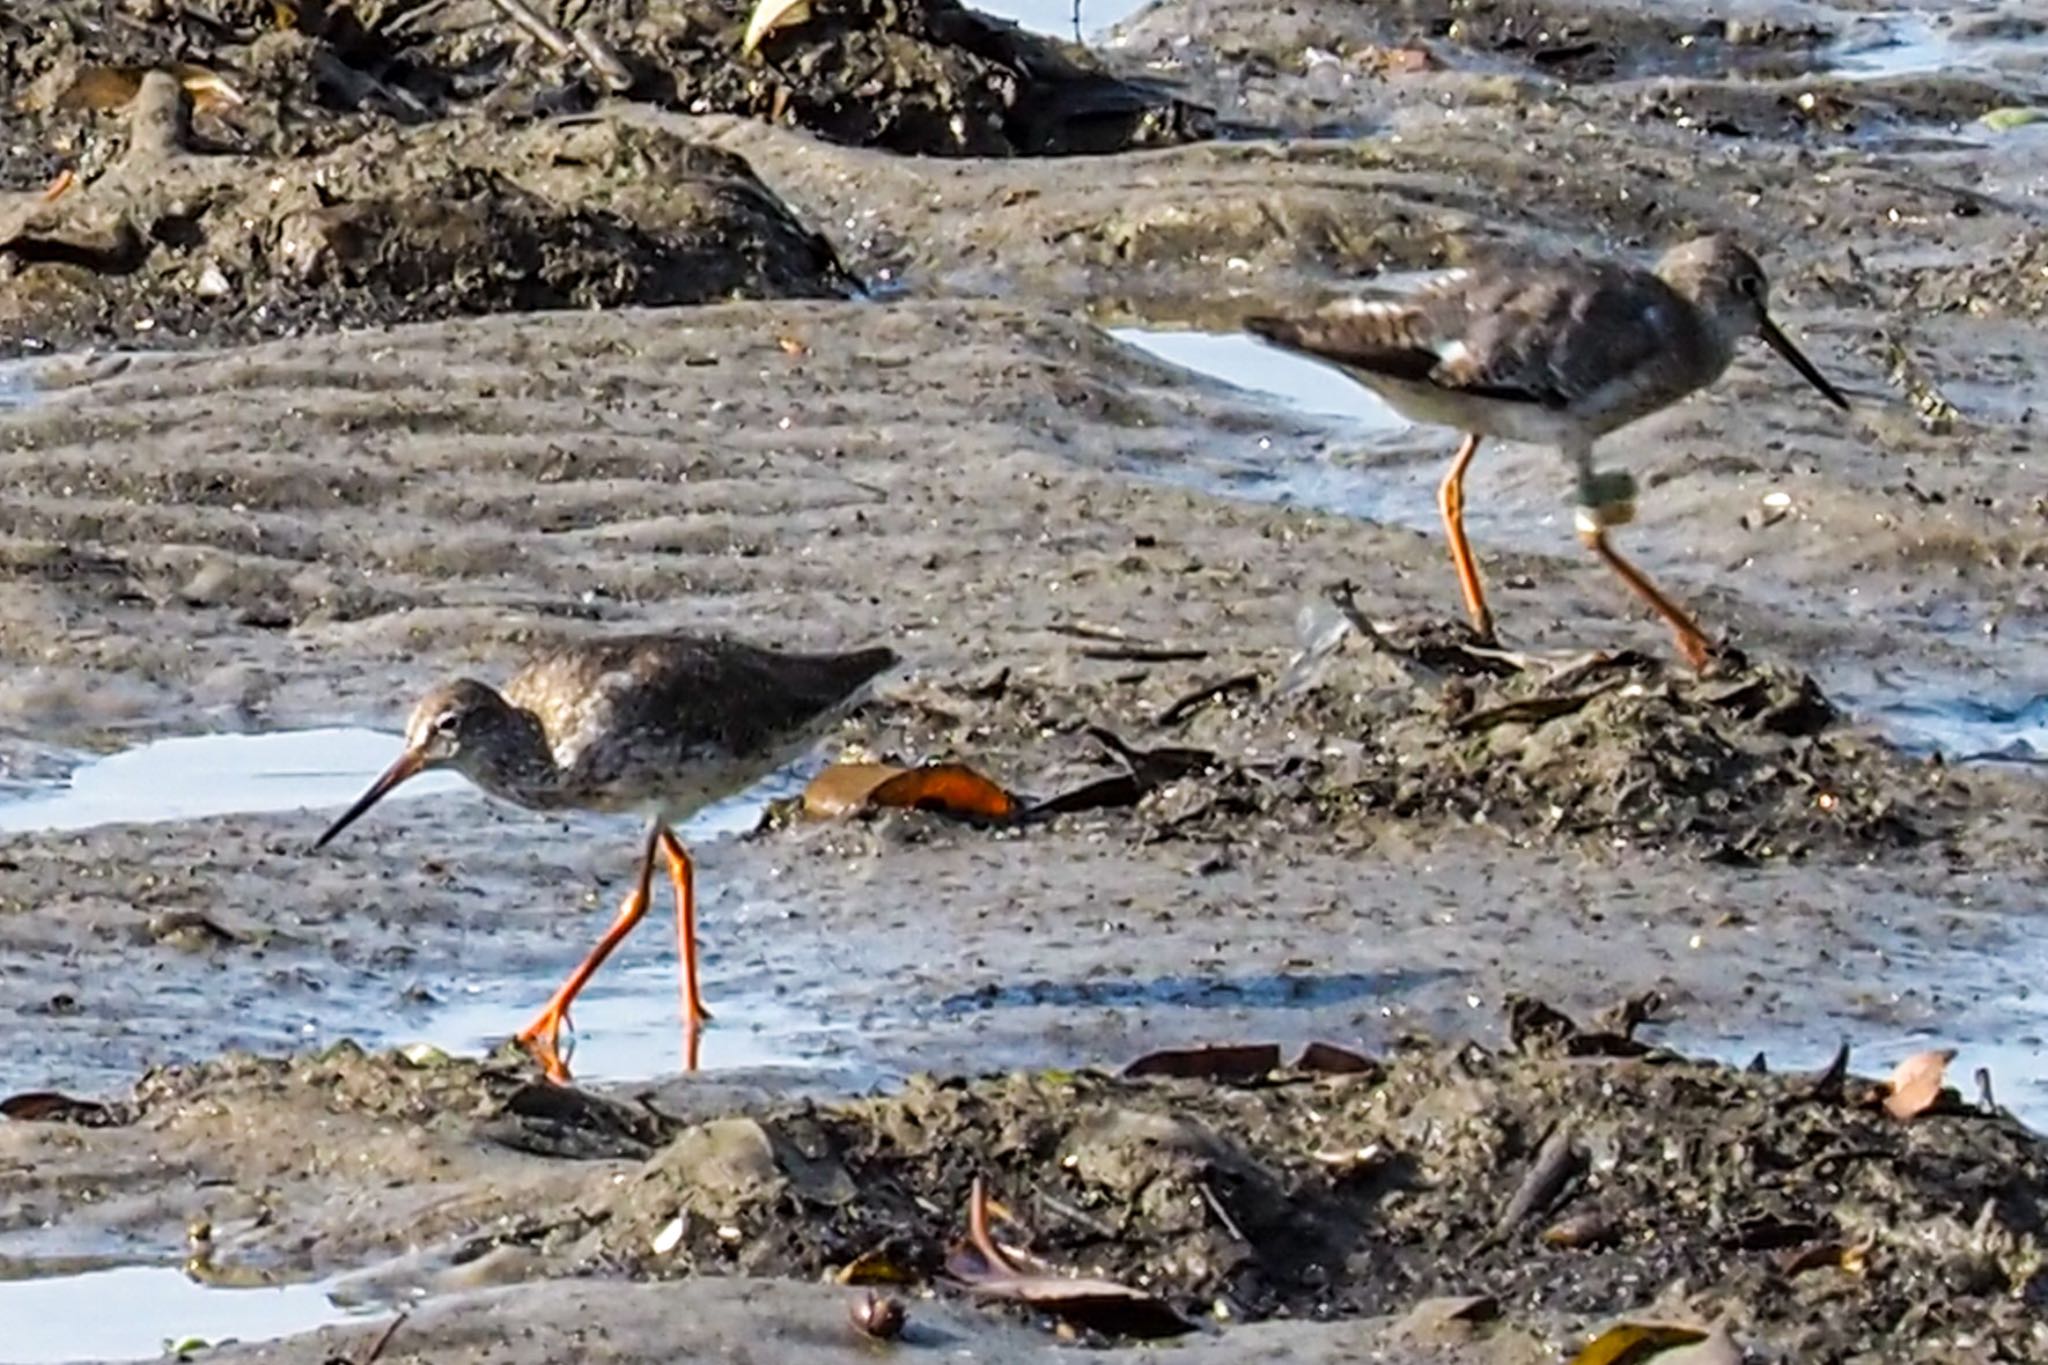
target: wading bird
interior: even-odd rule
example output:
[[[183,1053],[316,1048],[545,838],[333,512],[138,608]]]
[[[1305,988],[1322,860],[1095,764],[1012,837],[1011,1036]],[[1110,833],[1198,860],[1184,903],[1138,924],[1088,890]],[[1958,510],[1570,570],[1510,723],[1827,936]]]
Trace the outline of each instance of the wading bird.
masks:
[[[1607,529],[1634,519],[1635,480],[1625,472],[1596,470],[1592,446],[1601,438],[1714,382],[1726,371],[1742,338],[1760,336],[1826,399],[1846,411],[1849,402],[1774,324],[1768,313],[1768,286],[1759,262],[1727,236],[1705,236],[1672,247],[1650,271],[1596,259],[1449,271],[1412,296],[1376,300],[1346,299],[1301,316],[1248,318],[1246,329],[1270,342],[1336,366],[1411,421],[1457,428],[1466,434],[1439,489],[1439,506],[1469,617],[1480,638],[1493,639],[1493,620],[1463,524],[1463,479],[1484,437],[1559,447],[1576,479],[1576,525],[1580,540],[1671,626],[1680,652],[1697,669],[1707,665],[1712,647],[1695,621],[1607,542]]]
[[[500,691],[468,678],[448,682],[427,693],[410,714],[401,755],[313,845],[322,848],[401,783],[424,771],[453,768],[487,793],[531,810],[636,811],[649,819],[634,882],[613,924],[517,1039],[557,1081],[569,1076],[559,1049],[559,1035],[580,990],[648,910],[656,854],[664,857],[677,902],[683,1007],[690,1042],[708,1016],[699,988],[692,860],[671,827],[706,804],[741,790],[794,760],[897,656],[885,647],[840,654],[781,653],[726,639],[685,635],[651,635],[566,645],[543,654],[518,671]]]

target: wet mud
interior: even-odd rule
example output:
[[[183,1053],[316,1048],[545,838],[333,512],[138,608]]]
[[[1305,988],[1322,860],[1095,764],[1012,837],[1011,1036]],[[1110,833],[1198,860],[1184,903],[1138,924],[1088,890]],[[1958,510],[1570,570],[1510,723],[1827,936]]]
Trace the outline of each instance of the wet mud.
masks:
[[[209,1287],[312,1283],[368,1316],[207,1359],[361,1360],[405,1303],[387,1360],[872,1359],[875,1350],[1038,1362],[1078,1337],[1110,1360],[1559,1360],[1618,1318],[1721,1325],[1760,1358],[1847,1362],[2041,1358],[2043,788],[2020,734],[2039,705],[2048,531],[2035,434],[2042,382],[2039,182],[2040,16],[2017,4],[1961,19],[1787,3],[1719,19],[1680,5],[1152,6],[1085,51],[941,4],[828,6],[741,54],[741,8],[600,3],[515,24],[497,5],[33,4],[0,13],[0,344],[25,358],[0,371],[0,801],[41,799],[93,758],[178,734],[398,726],[411,698],[446,672],[500,678],[537,642],[615,630],[724,628],[800,647],[891,643],[909,662],[811,756],[965,762],[1026,799],[1031,818],[989,825],[918,811],[728,823],[696,845],[712,1025],[701,1071],[682,1075],[669,933],[649,927],[594,984],[565,1090],[501,1051],[624,894],[636,833],[613,819],[526,816],[453,791],[390,804],[341,847],[307,851],[329,813],[290,789],[211,816],[45,828],[11,804],[0,852],[0,1001],[26,1040],[0,1060],[0,1120],[0,1263],[11,1276],[179,1265]],[[1839,422],[1758,351],[1706,393],[1602,445],[1642,486],[1640,519],[1617,538],[1723,645],[1699,676],[1571,537],[1566,479],[1551,452],[1488,447],[1467,512],[1503,637],[1484,649],[1463,631],[1433,499],[1451,435],[1331,417],[1161,362],[1109,336],[1112,322],[1211,330],[1412,268],[1569,249],[1643,250],[1711,226],[1760,244],[1779,317],[1857,406]],[[997,1202],[994,1237],[1065,1272],[1116,1279],[1201,1327],[1171,1344],[963,1289],[966,1206],[977,1175]],[[1262,1065],[1220,1080],[1117,1075],[1155,1049],[1325,1041],[1366,1059],[1352,1075]],[[1935,1107],[1902,1121],[1875,1080],[1912,1052],[1959,1049]],[[909,1305],[906,1335],[882,1349],[849,1324],[848,1264]],[[1939,754],[1891,721],[1943,717]],[[1647,1018],[1596,1015],[1654,991]]]
[[[836,1279],[911,1297],[911,1318],[954,1313],[970,1185],[986,1180],[1006,1213],[998,1235],[1037,1259],[1137,1286],[1190,1323],[1389,1321],[1462,1359],[1539,1359],[1651,1285],[1669,1285],[1661,1313],[1726,1327],[1752,1346],[1790,1358],[1891,1357],[1905,1319],[1923,1344],[1961,1339],[2020,1360],[2040,1347],[2042,1145],[2012,1118],[1950,1092],[1910,1127],[1883,1111],[1884,1085],[1841,1073],[1787,1074],[1704,1065],[1551,1015],[1503,1050],[1413,1044],[1376,1059],[1326,1053],[1339,1075],[1283,1067],[1224,1080],[1120,1079],[1095,1069],[1044,1071],[970,1081],[917,1078],[891,1096],[861,1100],[797,1100],[663,1089],[607,1098],[471,1063],[372,1057],[348,1047],[294,1059],[238,1059],[149,1075],[126,1102],[92,1115],[54,1113],[25,1128],[35,1157],[58,1181],[92,1146],[146,1139],[180,1174],[128,1181],[91,1219],[139,1238],[193,1240],[191,1271],[218,1284],[269,1269],[326,1272],[380,1249],[429,1248],[373,1286],[381,1294],[561,1277]],[[311,1102],[324,1115],[318,1139],[257,1139]],[[1103,1340],[1089,1315],[1051,1300],[1016,1321],[1066,1318],[1083,1338]],[[1491,1303],[1431,1324],[1430,1301],[1480,1295]],[[319,1340],[249,1358],[321,1360]],[[353,1150],[345,1170],[323,1169],[330,1142]],[[339,1222],[309,1242],[307,1208]]]

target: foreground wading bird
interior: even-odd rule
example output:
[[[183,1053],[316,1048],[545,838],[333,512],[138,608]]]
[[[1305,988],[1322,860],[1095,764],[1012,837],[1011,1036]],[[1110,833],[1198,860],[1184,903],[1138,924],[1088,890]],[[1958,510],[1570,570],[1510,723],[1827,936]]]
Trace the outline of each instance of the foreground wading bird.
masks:
[[[1558,446],[1576,474],[1578,537],[1673,628],[1680,652],[1697,669],[1710,659],[1710,643],[1693,619],[1607,543],[1606,530],[1634,519],[1635,482],[1626,472],[1597,472],[1591,449],[1597,440],[1712,383],[1727,369],[1742,338],[1759,335],[1832,404],[1847,410],[1848,402],[1769,319],[1766,278],[1756,260],[1727,237],[1706,236],[1669,249],[1651,272],[1593,259],[1448,272],[1414,296],[1385,300],[1343,300],[1301,317],[1251,317],[1246,329],[1273,343],[1337,365],[1411,421],[1454,427],[1467,433],[1439,490],[1439,505],[1469,616],[1480,637],[1493,638],[1493,621],[1463,525],[1463,478],[1484,437]]]
[[[490,794],[532,810],[640,811],[651,817],[634,882],[615,921],[517,1039],[555,1080],[568,1079],[558,1040],[576,995],[649,908],[655,852],[663,853],[677,900],[683,1006],[690,1041],[707,1018],[698,982],[692,862],[671,826],[708,803],[741,790],[796,758],[897,656],[884,647],[843,654],[784,654],[725,639],[686,636],[643,636],[572,645],[548,652],[521,669],[500,691],[466,678],[430,690],[410,714],[401,756],[313,845],[323,847],[393,789],[420,772],[452,767]]]

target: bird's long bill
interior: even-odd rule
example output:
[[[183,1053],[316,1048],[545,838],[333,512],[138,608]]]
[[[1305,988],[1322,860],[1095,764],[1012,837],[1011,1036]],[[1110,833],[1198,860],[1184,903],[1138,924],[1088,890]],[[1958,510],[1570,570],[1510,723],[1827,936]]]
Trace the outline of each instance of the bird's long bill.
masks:
[[[1763,340],[1799,372],[1803,378],[1829,401],[1845,411],[1851,406],[1845,396],[1829,382],[1784,333],[1767,317],[1762,320],[1759,331]]]
[[[364,793],[361,797],[322,834],[313,846],[316,850],[326,845],[392,790],[421,771],[424,766],[423,758],[412,749],[406,749]]]

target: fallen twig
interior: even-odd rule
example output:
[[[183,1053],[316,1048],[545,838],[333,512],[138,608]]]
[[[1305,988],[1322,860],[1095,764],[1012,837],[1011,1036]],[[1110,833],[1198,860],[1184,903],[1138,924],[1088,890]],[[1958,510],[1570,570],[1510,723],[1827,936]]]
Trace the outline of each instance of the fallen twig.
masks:
[[[1205,1180],[1197,1183],[1197,1188],[1206,1205],[1215,1215],[1232,1238],[1241,1244],[1249,1246],[1250,1242],[1240,1227]]]
[[[1527,1218],[1553,1205],[1579,1170],[1582,1155],[1577,1147],[1575,1133],[1569,1122],[1560,1122],[1539,1148],[1531,1168],[1510,1200],[1484,1245],[1496,1245],[1506,1241]]]
[[[1365,614],[1356,599],[1356,585],[1346,578],[1326,590],[1326,597],[1345,617],[1354,628],[1375,647],[1392,657],[1406,663],[1412,663],[1412,656],[1391,642]]]
[[[634,85],[634,77],[617,52],[602,39],[592,24],[586,22],[577,25],[571,32],[572,39],[604,86],[614,93],[624,93]]]
[[[1209,702],[1240,691],[1258,692],[1261,680],[1258,674],[1245,673],[1230,677],[1187,694],[1170,704],[1157,718],[1156,724],[1172,727]]]
[[[576,45],[568,35],[521,0],[492,0],[493,4],[508,18],[525,30],[558,58],[567,59],[576,54]]]
[[[1200,661],[1209,657],[1209,650],[1187,647],[1132,645],[1108,645],[1085,648],[1079,651],[1082,657],[1099,660],[1146,662],[1187,662]]]
[[[387,1325],[384,1330],[372,1343],[368,1350],[358,1361],[356,1365],[374,1365],[384,1353],[400,1328],[409,1319],[410,1309],[401,1309]]]

